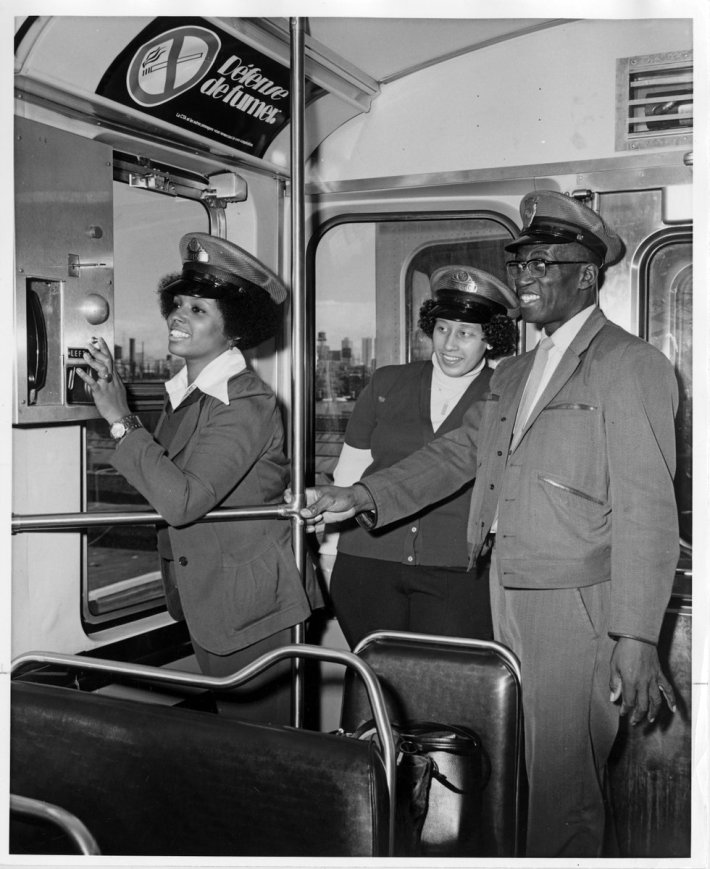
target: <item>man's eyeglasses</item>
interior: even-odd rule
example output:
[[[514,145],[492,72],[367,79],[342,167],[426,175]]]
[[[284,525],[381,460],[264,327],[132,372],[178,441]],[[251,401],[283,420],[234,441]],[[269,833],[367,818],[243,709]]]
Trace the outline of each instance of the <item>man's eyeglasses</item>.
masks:
[[[513,280],[519,278],[526,269],[531,277],[538,278],[545,277],[547,266],[552,265],[584,264],[588,261],[552,261],[540,259],[532,259],[525,261],[510,261],[506,263],[506,269],[509,278]]]

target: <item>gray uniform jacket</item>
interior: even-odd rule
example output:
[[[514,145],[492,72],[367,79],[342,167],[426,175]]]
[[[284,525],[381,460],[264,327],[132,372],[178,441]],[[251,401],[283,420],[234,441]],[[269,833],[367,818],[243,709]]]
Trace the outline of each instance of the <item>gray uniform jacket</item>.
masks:
[[[289,478],[283,450],[283,427],[274,394],[251,370],[245,370],[229,380],[229,405],[207,395],[189,407],[167,453],[143,428],[129,433],[116,449],[112,464],[167,521],[180,598],[190,633],[202,647],[216,654],[229,654],[304,620],[311,612],[291,548],[289,523],[273,519],[255,519],[193,524],[216,506],[233,507],[280,503]]]
[[[579,587],[611,580],[612,600],[611,632],[656,642],[671,590],[680,547],[673,483],[675,468],[675,415],[678,397],[674,368],[659,351],[610,322],[596,309],[575,337],[530,416],[516,448],[510,451],[515,415],[533,359],[533,352],[502,362],[495,371],[482,415],[477,405],[467,413],[462,426],[385,471],[370,476],[364,482],[376,503],[378,527],[406,515],[458,488],[462,480],[476,475],[468,526],[471,560],[477,556],[498,510],[496,548],[502,585],[529,589]]]

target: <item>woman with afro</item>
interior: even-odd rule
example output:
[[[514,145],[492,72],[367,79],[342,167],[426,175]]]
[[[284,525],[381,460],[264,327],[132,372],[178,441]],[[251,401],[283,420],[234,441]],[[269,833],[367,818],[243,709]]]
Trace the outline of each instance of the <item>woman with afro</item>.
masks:
[[[289,481],[282,421],[274,393],[247,365],[242,353],[276,334],[287,292],[281,280],[254,257],[231,242],[203,233],[189,233],[180,242],[183,270],[162,280],[157,294],[166,324],[169,354],[184,360],[184,366],[166,385],[165,408],[152,434],[128,408],[125,390],[106,342],[89,343],[84,357],[92,372],[82,376],[117,445],[111,463],[162,517],[167,525],[158,528],[158,549],[168,610],[174,619],[186,621],[198,665],[206,675],[228,676],[270,649],[290,643],[290,627],[305,621],[319,601],[309,574],[306,594],[292,551],[288,524],[266,518],[199,522],[210,510],[281,503]],[[282,673],[271,670],[234,692],[218,707],[221,712],[278,723],[290,722],[288,661]]]

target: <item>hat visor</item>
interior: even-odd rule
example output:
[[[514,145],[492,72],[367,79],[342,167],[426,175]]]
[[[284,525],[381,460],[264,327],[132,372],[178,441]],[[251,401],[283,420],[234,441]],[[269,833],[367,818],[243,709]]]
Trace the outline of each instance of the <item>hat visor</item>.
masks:
[[[192,278],[188,279],[181,277],[176,280],[166,285],[162,288],[162,292],[170,292],[176,295],[185,295],[203,298],[216,299],[220,299],[238,290],[238,288],[233,286],[224,284],[216,285],[209,282],[199,282]]]
[[[566,244],[576,240],[562,237],[556,234],[541,231],[534,234],[525,234],[512,241],[503,248],[507,251],[514,252],[519,248],[526,245],[541,244]]]
[[[508,308],[493,302],[480,303],[464,307],[449,303],[441,302],[429,309],[427,315],[435,319],[438,318],[461,322],[486,324],[496,315],[506,315],[515,320],[520,315],[518,306]]]
[[[460,306],[444,303],[439,303],[431,308],[428,314],[430,317],[450,320],[460,322],[486,324],[497,313],[505,314],[506,310],[502,306],[491,304],[480,304],[464,306]]]

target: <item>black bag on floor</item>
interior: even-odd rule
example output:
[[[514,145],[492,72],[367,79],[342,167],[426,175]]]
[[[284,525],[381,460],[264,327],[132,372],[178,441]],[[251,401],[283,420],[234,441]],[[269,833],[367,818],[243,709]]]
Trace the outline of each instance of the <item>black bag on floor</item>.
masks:
[[[431,722],[410,722],[393,726],[397,756],[395,843],[395,856],[476,856],[480,854],[480,839],[481,793],[490,776],[490,766],[478,735],[469,727]],[[350,736],[363,739],[377,737],[372,721],[368,721]]]

